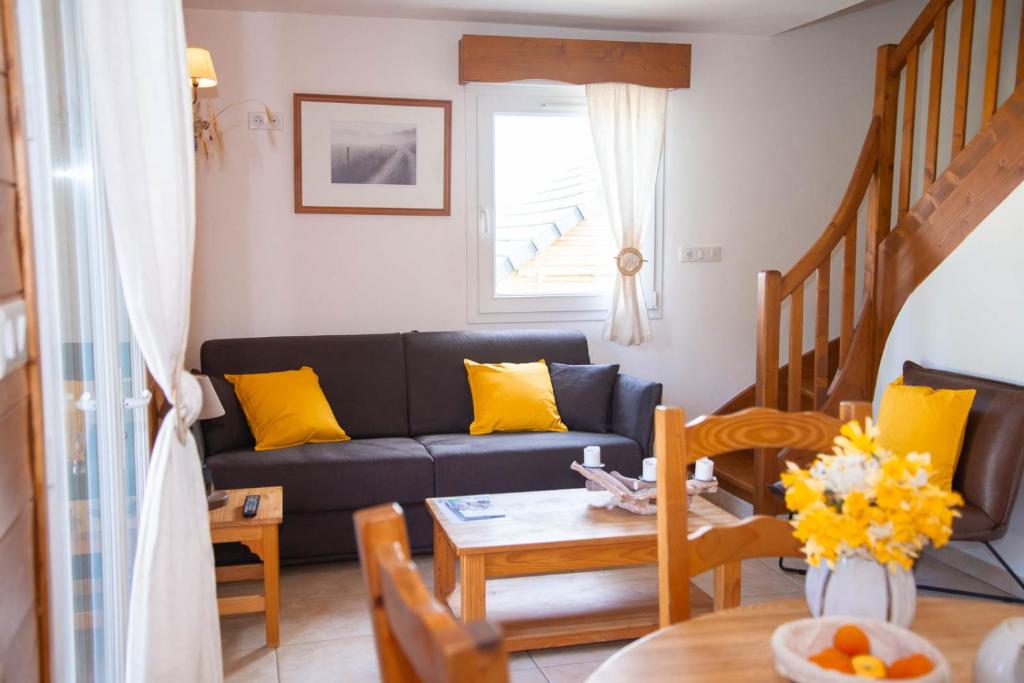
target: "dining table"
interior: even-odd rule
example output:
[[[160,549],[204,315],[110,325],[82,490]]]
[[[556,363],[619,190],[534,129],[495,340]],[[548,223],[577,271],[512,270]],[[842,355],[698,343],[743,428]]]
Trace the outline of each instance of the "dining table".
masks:
[[[805,599],[786,599],[751,604],[710,613],[660,629],[628,645],[611,656],[587,679],[587,683],[618,683],[630,681],[685,683],[691,681],[705,683],[765,683],[788,680],[775,672],[770,641],[774,630],[784,623],[810,616]],[[971,682],[974,657],[981,643],[990,630],[1006,618],[1024,616],[1024,606],[999,602],[933,597],[919,597],[911,630],[928,639],[949,661],[955,682]]]

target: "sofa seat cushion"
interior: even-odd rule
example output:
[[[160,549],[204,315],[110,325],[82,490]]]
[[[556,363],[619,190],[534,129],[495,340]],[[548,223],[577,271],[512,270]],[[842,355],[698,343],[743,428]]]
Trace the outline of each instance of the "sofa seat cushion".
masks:
[[[284,512],[313,512],[355,509],[384,502],[417,503],[433,495],[433,464],[430,456],[422,444],[409,437],[357,439],[343,442],[307,444],[285,449],[257,452],[250,449],[229,451],[208,457],[206,461],[217,487],[221,489],[278,485],[283,486]]]
[[[635,441],[618,435],[571,431],[562,433],[529,432],[513,433],[498,433],[476,436],[465,434],[428,435],[416,437],[426,448],[434,460],[435,496],[445,496],[513,492],[583,487],[584,479],[568,468],[574,460],[582,462],[582,448],[591,445],[599,446],[607,471],[616,470],[627,476],[640,475],[642,457],[640,446]]]

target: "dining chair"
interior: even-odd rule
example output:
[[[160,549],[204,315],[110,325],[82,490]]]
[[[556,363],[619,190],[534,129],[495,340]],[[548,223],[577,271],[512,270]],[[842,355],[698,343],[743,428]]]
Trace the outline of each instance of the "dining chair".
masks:
[[[659,490],[657,509],[659,593],[659,617],[662,628],[690,618],[690,578],[720,565],[724,570],[716,574],[716,592],[738,591],[740,578],[737,574],[742,560],[763,557],[801,557],[800,544],[795,538],[788,522],[774,517],[759,515],[728,525],[701,528],[691,534],[687,534],[687,468],[700,458],[753,448],[829,451],[842,425],[851,420],[861,420],[871,414],[871,405],[865,402],[843,402],[839,418],[816,412],[791,413],[765,408],[754,408],[727,415],[705,416],[686,423],[684,411],[677,407],[658,406],[655,415],[655,449]]]
[[[396,502],[358,510],[354,517],[361,568],[367,590],[381,675],[384,683],[456,683],[466,681],[485,683],[507,683],[509,675],[506,651],[498,628],[483,620],[465,625],[456,620],[446,606],[437,601],[425,585],[410,557],[408,536],[403,511]]]

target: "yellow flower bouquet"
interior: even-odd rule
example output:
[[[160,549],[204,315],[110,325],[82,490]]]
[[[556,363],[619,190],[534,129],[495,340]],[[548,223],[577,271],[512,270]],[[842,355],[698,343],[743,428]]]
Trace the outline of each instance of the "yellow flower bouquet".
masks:
[[[949,542],[953,518],[960,515],[954,508],[964,505],[961,496],[928,482],[932,471],[930,455],[915,453],[899,455],[880,448],[877,442],[879,432],[868,417],[863,428],[855,421],[844,425],[836,438],[832,454],[819,454],[808,469],[803,469],[790,462],[781,477],[786,489],[785,504],[794,514],[792,522],[809,564],[817,568],[824,561],[831,570],[842,557],[874,560],[894,571],[901,569],[909,571],[928,542],[939,548]]]

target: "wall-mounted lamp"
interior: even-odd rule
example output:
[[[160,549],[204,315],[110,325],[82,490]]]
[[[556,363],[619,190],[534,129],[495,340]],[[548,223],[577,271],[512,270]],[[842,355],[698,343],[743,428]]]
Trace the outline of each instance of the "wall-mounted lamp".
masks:
[[[206,49],[198,47],[188,47],[186,51],[187,63],[192,90],[194,125],[194,142],[196,152],[202,151],[205,158],[210,158],[210,144],[214,143],[219,151],[223,152],[223,143],[217,117],[230,107],[247,102],[258,102],[263,106],[269,122],[274,115],[271,109],[259,99],[250,99],[232,103],[217,111],[208,103],[200,103],[198,96],[198,89],[215,87],[218,81],[210,52]]]

